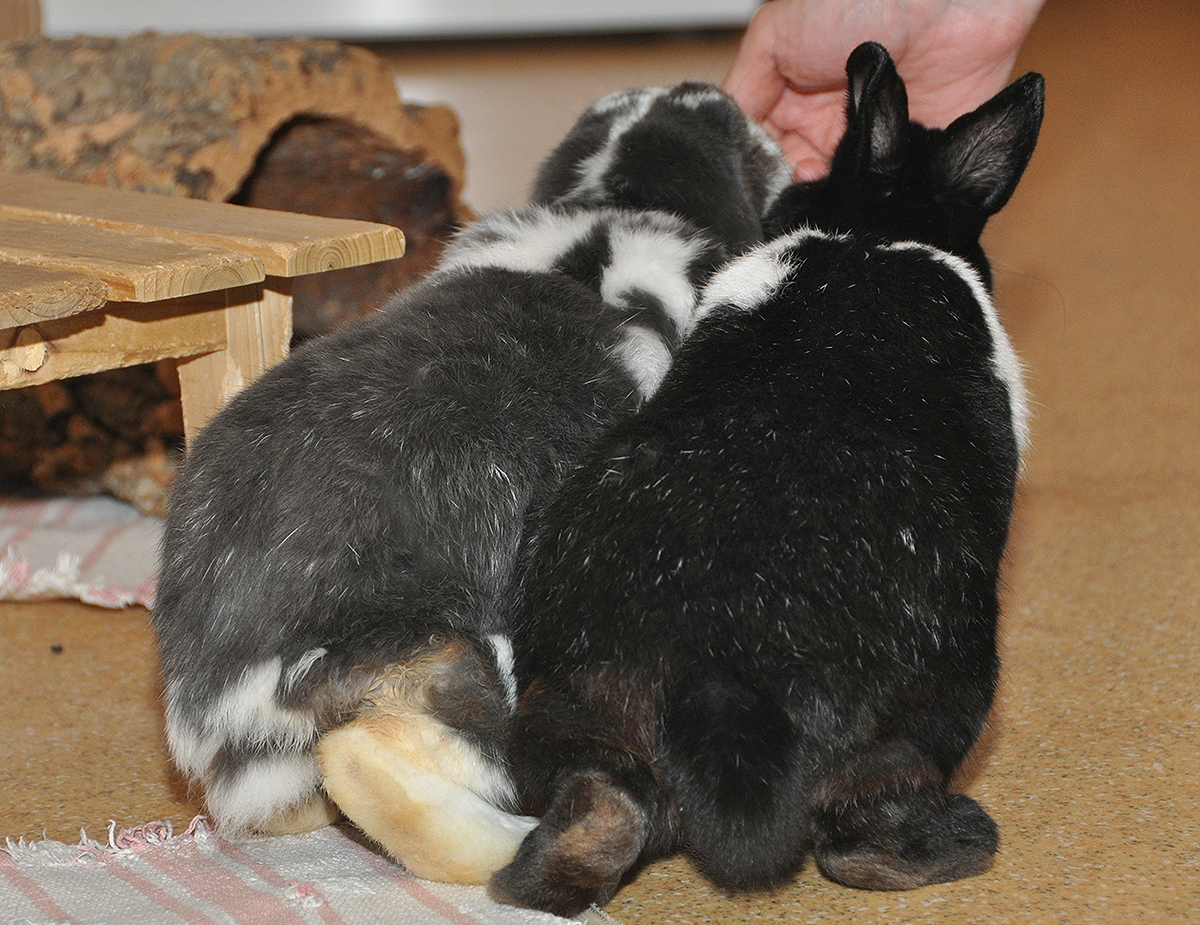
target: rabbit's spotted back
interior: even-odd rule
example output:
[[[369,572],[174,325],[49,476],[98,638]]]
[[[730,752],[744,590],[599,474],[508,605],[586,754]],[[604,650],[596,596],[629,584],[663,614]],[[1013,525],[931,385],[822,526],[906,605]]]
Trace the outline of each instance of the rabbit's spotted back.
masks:
[[[592,106],[558,150],[545,162],[535,183],[533,202],[628,207],[671,211],[705,228],[720,230],[723,241],[737,251],[760,241],[763,209],[790,180],[790,171],[778,154],[774,143],[761,127],[745,118],[716,87],[692,82],[669,88],[642,89],[609,95]],[[707,145],[704,140],[715,136],[724,140],[721,145]]]
[[[867,45],[851,56],[847,131],[827,180],[781,193],[768,223],[787,232],[733,260],[707,283],[695,327],[653,399],[600,440],[533,524],[520,556],[514,643],[521,694],[510,754],[525,809],[543,817],[490,887],[502,899],[568,914],[609,897],[633,866],[682,847],[724,889],[768,888],[791,876],[811,851],[827,876],[861,888],[904,888],[976,874],[987,867],[997,846],[996,826],[973,799],[947,792],[949,780],[978,736],[996,689],[997,579],[1009,526],[1025,418],[1020,369],[991,301],[983,253],[958,222],[973,215],[976,231],[1010,195],[1033,148],[1041,115],[1041,78],[1028,78],[941,135],[908,123],[902,86],[884,49]],[[908,223],[890,204],[918,174],[926,181]]]
[[[542,504],[595,437],[652,395],[691,324],[699,287],[744,238],[676,209],[675,160],[667,158],[660,202],[638,161],[638,197],[625,197],[620,169],[605,173],[603,203],[553,197],[523,210],[487,216],[452,241],[437,272],[376,314],[305,346],[232,402],[196,440],[177,482],[165,533],[155,623],[164,663],[168,743],[181,770],[204,786],[207,807],[223,830],[294,831],[327,821],[339,808],[419,873],[445,879],[480,880],[510,857],[529,822],[505,814],[511,788],[500,755],[515,692],[511,649],[502,607],[523,519]],[[733,120],[692,135],[674,154],[684,166],[697,150],[742,151],[748,129]],[[758,215],[781,186],[777,180],[742,187],[734,212]],[[603,106],[585,116],[552,157],[568,163],[579,133],[617,117]],[[758,176],[778,153],[766,138],[746,153],[745,175]],[[691,185],[697,197],[711,193],[705,173]],[[656,145],[656,129],[632,147]],[[633,91],[658,99],[668,91]]]

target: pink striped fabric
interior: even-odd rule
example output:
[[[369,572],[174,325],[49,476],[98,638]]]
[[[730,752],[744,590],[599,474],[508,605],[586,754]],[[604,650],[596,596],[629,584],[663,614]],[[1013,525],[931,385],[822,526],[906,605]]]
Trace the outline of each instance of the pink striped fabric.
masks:
[[[77,598],[89,604],[117,608],[132,604],[152,606],[162,520],[144,515],[131,506],[107,497],[87,498],[56,498],[32,501],[11,501],[0,505],[0,599],[15,600]]]
[[[9,842],[0,852],[0,921],[39,925],[119,923],[123,925],[242,925],[550,925],[567,921],[559,917],[492,903],[483,889],[420,881],[333,826],[307,835],[255,839],[234,844],[217,837],[203,818],[197,818],[185,833],[175,836],[169,825],[153,823],[117,833],[114,825],[106,845],[86,838],[77,847],[54,841]]]

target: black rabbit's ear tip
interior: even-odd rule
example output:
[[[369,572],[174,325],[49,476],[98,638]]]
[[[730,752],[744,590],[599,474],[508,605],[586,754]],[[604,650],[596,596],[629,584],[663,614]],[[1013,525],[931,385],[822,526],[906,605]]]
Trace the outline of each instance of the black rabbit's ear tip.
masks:
[[[1013,83],[1029,96],[1044,96],[1046,82],[1044,76],[1037,72],[1028,72]]]
[[[1040,125],[1044,113],[1046,81],[1042,74],[1035,72],[1028,72],[1010,85],[1005,92],[1022,101],[1032,120]]]
[[[884,46],[875,42],[868,41],[857,46],[851,53],[847,62],[847,73],[856,74],[864,72],[872,72],[884,64],[891,61],[890,55]]]

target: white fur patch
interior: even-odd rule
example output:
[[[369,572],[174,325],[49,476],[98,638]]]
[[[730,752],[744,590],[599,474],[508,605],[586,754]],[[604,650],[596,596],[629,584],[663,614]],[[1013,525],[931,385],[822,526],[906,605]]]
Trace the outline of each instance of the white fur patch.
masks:
[[[500,808],[511,804],[513,788],[502,768],[493,765],[471,743],[429,715],[407,714],[352,722],[325,735],[318,746],[325,789],[348,817],[412,872],[425,878],[483,884],[498,869],[511,861],[524,837],[536,826],[536,820],[511,814]]]
[[[685,92],[675,93],[671,98],[671,102],[693,109],[697,109],[707,104],[724,102],[729,98],[715,87],[699,87]]]
[[[601,98],[590,105],[585,113],[592,115],[602,115],[622,109],[626,109],[636,104],[638,100],[646,91],[657,97],[666,92],[666,88],[656,87],[638,88],[616,91]]]
[[[635,323],[625,327],[615,351],[622,364],[637,383],[638,391],[643,401],[656,392],[672,363],[672,353],[660,334]]]
[[[497,667],[505,691],[506,701],[511,709],[515,710],[517,701],[517,683],[515,675],[515,662],[511,640],[504,634],[490,634],[486,638],[494,653]]]
[[[787,276],[800,265],[787,252],[809,238],[827,238],[834,237],[809,229],[803,229],[760,245],[725,265],[709,282],[703,291],[696,318],[703,318],[715,309],[722,307],[747,312],[756,310],[776,293]]]
[[[689,277],[690,267],[703,250],[703,243],[688,232],[686,226],[666,215],[646,214],[631,222],[613,222],[610,231],[611,260],[602,272],[601,295],[609,304],[627,304],[622,294],[636,288],[652,295],[659,301],[682,336],[690,332],[697,296]]]
[[[306,754],[280,754],[253,760],[240,767],[233,776],[216,780],[205,788],[205,803],[219,829],[230,832],[239,832],[266,825],[276,815],[311,798],[320,784],[320,773],[314,757]]]
[[[169,746],[176,763],[194,778],[204,778],[213,759],[224,744],[233,741],[299,749],[311,742],[316,733],[315,720],[311,714],[281,707],[276,698],[282,671],[281,659],[276,657],[245,670],[239,679],[228,686],[217,699],[197,716],[182,717],[178,708],[177,681],[167,687],[167,736]]]
[[[667,92],[664,88],[656,87],[625,93],[620,101],[600,101],[607,108],[592,110],[599,113],[603,113],[627,107],[627,111],[614,118],[609,128],[609,133],[604,143],[597,151],[581,162],[578,168],[579,180],[571,195],[585,194],[602,187],[604,178],[610,167],[622,135],[644,118],[654,102]]]
[[[325,656],[328,650],[322,647],[306,651],[287,671],[284,676],[284,689],[289,691],[306,676],[316,662]]]
[[[596,213],[567,213],[540,207],[528,207],[519,212],[505,211],[490,214],[468,228],[453,240],[447,248],[439,265],[439,271],[483,267],[539,272],[547,272],[566,253],[593,230],[598,220]]]
[[[917,242],[899,242],[885,248],[892,250],[913,250],[925,253],[956,273],[969,287],[981,309],[992,340],[993,348],[992,363],[997,376],[1004,382],[1009,393],[1013,429],[1017,438],[1019,451],[1023,452],[1029,446],[1029,409],[1022,365],[1001,321],[993,300],[976,271],[965,260],[936,248]]]

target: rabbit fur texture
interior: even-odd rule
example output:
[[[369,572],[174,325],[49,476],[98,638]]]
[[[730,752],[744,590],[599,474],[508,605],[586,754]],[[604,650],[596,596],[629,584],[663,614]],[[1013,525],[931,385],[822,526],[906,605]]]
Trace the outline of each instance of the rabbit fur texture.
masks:
[[[207,808],[223,834],[306,831],[344,814],[412,872],[428,878],[481,883],[510,861],[535,821],[514,814],[516,791],[504,757],[517,691],[506,598],[525,517],[543,507],[595,439],[650,398],[694,325],[700,289],[719,266],[762,240],[762,215],[790,178],[776,144],[715,87],[691,83],[615,94],[589,107],[541,168],[529,206],[484,217],[454,238],[435,272],[373,315],[305,345],[230,402],[190,447],[170,501],[153,622],[161,651],[168,745],[180,770],[203,790]]]
[[[848,60],[847,130],[824,180],[789,187],[764,219],[769,241],[733,259],[706,284],[691,332],[655,394],[591,448],[548,505],[533,512],[517,563],[510,625],[520,697],[508,747],[521,811],[541,819],[490,885],[494,898],[567,915],[608,900],[628,877],[654,858],[684,850],[711,881],[726,891],[768,888],[787,881],[810,855],[826,876],[856,888],[901,889],[978,874],[989,866],[998,845],[998,828],[978,802],[948,785],[981,733],[997,687],[997,591],[1028,420],[1022,371],[992,302],[990,270],[978,240],[987,220],[1008,201],[1034,149],[1043,114],[1043,78],[1031,73],[941,131],[910,122],[904,86],[884,48],[866,43]]]

